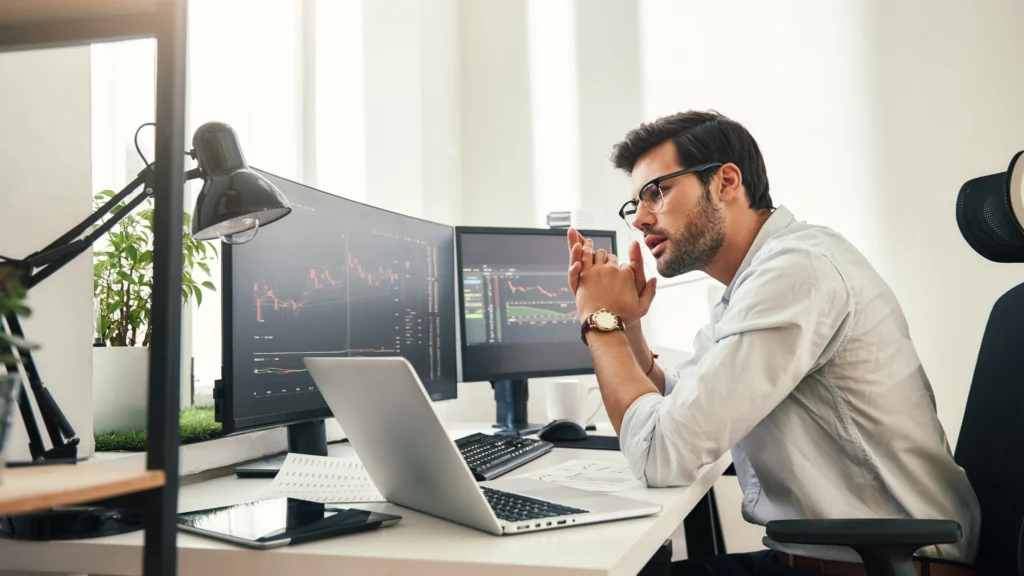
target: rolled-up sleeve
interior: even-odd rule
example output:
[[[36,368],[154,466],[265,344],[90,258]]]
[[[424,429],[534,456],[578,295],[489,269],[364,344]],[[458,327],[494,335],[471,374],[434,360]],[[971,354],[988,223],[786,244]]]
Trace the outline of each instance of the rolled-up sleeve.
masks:
[[[826,256],[808,250],[784,249],[763,255],[736,279],[730,303],[711,331],[710,345],[679,368],[666,373],[666,396],[652,393],[639,397],[626,411],[620,431],[621,448],[635,477],[650,486],[683,486],[694,482],[701,467],[717,460],[764,418],[812,371],[824,364],[841,343],[853,315],[852,300],[844,280]]]

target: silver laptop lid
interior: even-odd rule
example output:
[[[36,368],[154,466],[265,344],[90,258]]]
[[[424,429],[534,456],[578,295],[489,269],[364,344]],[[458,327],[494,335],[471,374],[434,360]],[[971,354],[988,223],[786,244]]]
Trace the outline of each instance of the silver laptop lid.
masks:
[[[383,358],[306,358],[305,363],[319,389],[381,494],[390,502],[494,534],[502,534],[502,528],[483,495],[458,449],[443,427],[424,388],[410,363],[402,357]]]

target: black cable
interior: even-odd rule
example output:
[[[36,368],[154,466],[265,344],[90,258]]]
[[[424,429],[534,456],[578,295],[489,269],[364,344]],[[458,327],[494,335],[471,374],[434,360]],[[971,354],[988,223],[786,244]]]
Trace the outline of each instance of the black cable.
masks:
[[[142,152],[139,146],[138,139],[138,134],[143,128],[147,126],[151,126],[156,127],[155,123],[149,122],[140,125],[135,134],[134,138],[134,142],[136,150],[146,166],[148,167],[151,165]]]

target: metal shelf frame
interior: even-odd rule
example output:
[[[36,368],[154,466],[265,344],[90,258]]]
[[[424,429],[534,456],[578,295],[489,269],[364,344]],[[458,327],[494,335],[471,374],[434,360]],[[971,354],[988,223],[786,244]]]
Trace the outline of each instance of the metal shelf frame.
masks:
[[[157,41],[157,75],[154,238],[154,265],[151,354],[149,368],[147,469],[165,472],[166,481],[163,486],[145,491],[145,538],[142,573],[148,576],[172,575],[176,573],[176,521],[178,490],[179,409],[183,203],[185,132],[185,101],[187,26],[187,0],[11,0],[5,7],[0,7],[0,52],[43,49],[101,42],[151,37]]]

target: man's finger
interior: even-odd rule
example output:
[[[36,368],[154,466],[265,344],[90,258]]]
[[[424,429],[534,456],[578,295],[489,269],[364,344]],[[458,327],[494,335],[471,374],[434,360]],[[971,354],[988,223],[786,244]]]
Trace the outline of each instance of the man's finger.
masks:
[[[580,234],[573,228],[569,228],[567,235],[568,247],[571,252],[574,245],[581,243]]]
[[[647,281],[641,293],[639,294],[641,303],[641,308],[646,311],[650,306],[654,298],[656,293],[657,277],[653,277]]]
[[[608,253],[606,257],[606,261],[610,264],[615,266],[619,266],[619,262],[616,254]]]
[[[594,265],[594,256],[593,241],[590,239],[586,239],[583,244],[582,252],[581,256],[582,270],[585,270]]]
[[[582,264],[578,261],[570,266],[568,273],[568,278],[571,291],[575,297],[579,285],[580,275]]]
[[[571,247],[570,252],[570,266],[576,263],[580,263],[582,258],[583,246],[579,242]]]
[[[630,266],[633,271],[635,284],[638,294],[642,293],[647,283],[640,246],[637,241],[633,241],[630,246],[629,252]]]
[[[594,264],[604,264],[608,262],[608,254],[606,250],[602,249],[598,249],[594,255]]]

